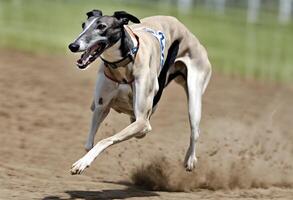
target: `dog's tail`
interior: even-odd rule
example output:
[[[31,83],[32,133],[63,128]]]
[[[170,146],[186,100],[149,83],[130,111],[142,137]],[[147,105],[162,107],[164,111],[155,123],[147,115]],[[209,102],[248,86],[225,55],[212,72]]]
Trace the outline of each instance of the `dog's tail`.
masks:
[[[166,85],[166,81],[167,73],[170,67],[171,66],[173,65],[177,56],[179,48],[179,41],[177,40],[175,40],[171,45],[168,51],[167,57],[160,73],[158,79],[159,85],[159,89],[153,100],[153,106],[154,108],[159,101],[161,97],[163,90]]]

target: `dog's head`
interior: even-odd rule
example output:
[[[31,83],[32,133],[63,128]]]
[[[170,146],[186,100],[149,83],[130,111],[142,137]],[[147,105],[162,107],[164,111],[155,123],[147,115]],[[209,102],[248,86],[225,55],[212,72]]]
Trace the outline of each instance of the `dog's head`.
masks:
[[[108,48],[109,48],[117,42],[122,37],[123,25],[126,25],[130,21],[134,23],[140,23],[139,19],[132,15],[124,11],[119,11],[115,12],[113,16],[109,16],[105,15],[103,17],[102,11],[98,10],[93,10],[87,13],[87,19],[82,25],[83,30],[74,42],[69,45],[69,49],[73,52],[83,52],[80,59],[77,60],[77,65],[80,69],[84,69],[104,52]]]

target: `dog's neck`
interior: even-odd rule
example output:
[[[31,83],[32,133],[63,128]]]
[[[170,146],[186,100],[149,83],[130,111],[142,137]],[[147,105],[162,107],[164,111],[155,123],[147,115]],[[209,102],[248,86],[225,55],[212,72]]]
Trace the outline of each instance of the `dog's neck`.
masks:
[[[124,28],[122,28],[121,37],[114,45],[104,51],[101,56],[102,56],[103,59],[108,61],[109,62],[115,62],[120,60],[126,57],[129,52],[133,46],[134,45],[131,37]]]

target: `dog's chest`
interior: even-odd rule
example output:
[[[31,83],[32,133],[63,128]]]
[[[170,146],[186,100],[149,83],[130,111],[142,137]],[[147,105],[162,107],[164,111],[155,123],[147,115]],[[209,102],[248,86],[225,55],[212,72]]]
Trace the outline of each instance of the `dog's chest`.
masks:
[[[131,86],[128,84],[120,84],[117,90],[117,94],[113,99],[111,103],[111,107],[116,111],[120,113],[124,113],[126,114],[133,115],[133,94]]]

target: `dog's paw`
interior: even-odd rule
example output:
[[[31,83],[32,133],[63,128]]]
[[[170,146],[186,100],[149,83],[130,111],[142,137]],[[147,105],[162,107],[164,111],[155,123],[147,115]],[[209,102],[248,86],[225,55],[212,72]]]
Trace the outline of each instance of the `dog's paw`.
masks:
[[[197,160],[196,156],[189,156],[189,158],[185,161],[185,165],[186,171],[191,171],[195,168],[197,161]]]
[[[90,158],[84,157],[83,157],[73,164],[70,171],[72,175],[80,174],[83,173],[84,170],[89,167],[92,161],[93,160],[88,159]]]
[[[197,161],[197,159],[194,152],[191,152],[189,148],[188,150],[184,161],[184,165],[186,169],[186,171],[191,171],[195,168]]]

